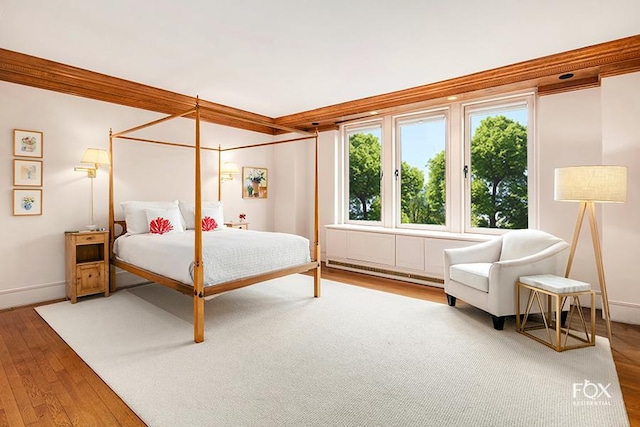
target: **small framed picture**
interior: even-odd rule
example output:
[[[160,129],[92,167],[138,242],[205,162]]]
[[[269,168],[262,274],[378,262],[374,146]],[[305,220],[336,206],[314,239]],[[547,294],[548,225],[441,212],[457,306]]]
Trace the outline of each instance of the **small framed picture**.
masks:
[[[42,189],[13,189],[13,216],[42,215]]]
[[[242,196],[244,198],[267,198],[268,191],[267,170],[266,168],[249,167],[242,167],[242,174],[243,179]]]
[[[41,187],[43,180],[43,162],[39,160],[28,160],[14,159],[14,169],[13,186],[24,186]]]
[[[14,156],[21,157],[28,157],[43,158],[43,132],[24,130],[14,129]]]

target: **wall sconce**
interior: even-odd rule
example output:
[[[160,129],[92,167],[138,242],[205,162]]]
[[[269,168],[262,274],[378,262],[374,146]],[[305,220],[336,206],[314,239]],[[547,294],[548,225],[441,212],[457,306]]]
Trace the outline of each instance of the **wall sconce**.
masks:
[[[96,176],[96,172],[101,165],[108,166],[110,165],[109,153],[105,150],[93,148],[88,148],[85,152],[81,160],[81,164],[86,164],[87,166],[74,167],[74,171],[86,172],[89,179],[90,177],[91,187],[91,224],[86,226],[90,230],[95,230],[97,227],[94,220],[94,189],[93,180]]]
[[[236,163],[234,162],[225,162],[222,166],[220,172],[220,180],[223,181],[233,180],[233,174],[235,174],[240,172],[238,167]]]

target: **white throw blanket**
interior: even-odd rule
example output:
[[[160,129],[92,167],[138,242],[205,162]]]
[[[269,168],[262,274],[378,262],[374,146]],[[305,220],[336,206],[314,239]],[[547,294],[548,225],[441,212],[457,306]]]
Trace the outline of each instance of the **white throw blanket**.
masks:
[[[203,258],[205,286],[213,285],[310,262],[309,240],[300,236],[289,234],[225,228],[210,232],[203,232]],[[114,251],[118,259],[128,263],[187,284],[193,284],[192,276],[194,257],[194,230],[189,230],[181,233],[171,233],[162,235],[146,234],[125,235],[118,238],[114,246]]]

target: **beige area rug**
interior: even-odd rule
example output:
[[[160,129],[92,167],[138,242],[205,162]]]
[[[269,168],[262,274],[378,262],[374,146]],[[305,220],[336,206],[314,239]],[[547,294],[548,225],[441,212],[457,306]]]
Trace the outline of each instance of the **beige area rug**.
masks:
[[[110,297],[86,299],[74,305],[67,302],[37,308],[38,312],[119,396],[150,426],[603,426],[628,426],[628,420],[608,342],[598,337],[597,346],[558,353],[516,332],[513,322],[508,320],[503,331],[493,330],[489,315],[471,307],[452,307],[323,280],[323,298],[312,299],[312,277],[294,275],[222,294],[206,303],[205,343],[192,343],[192,298],[155,284],[117,292]]]

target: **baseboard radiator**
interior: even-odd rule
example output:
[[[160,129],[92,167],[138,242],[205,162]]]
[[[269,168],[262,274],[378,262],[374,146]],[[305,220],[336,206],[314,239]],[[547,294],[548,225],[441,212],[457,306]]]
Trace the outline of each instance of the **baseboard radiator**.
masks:
[[[383,276],[416,283],[424,282],[429,285],[437,284],[441,285],[445,284],[443,279],[417,274],[409,273],[387,269],[343,262],[331,260],[327,260],[326,266],[364,272],[371,274]]]

